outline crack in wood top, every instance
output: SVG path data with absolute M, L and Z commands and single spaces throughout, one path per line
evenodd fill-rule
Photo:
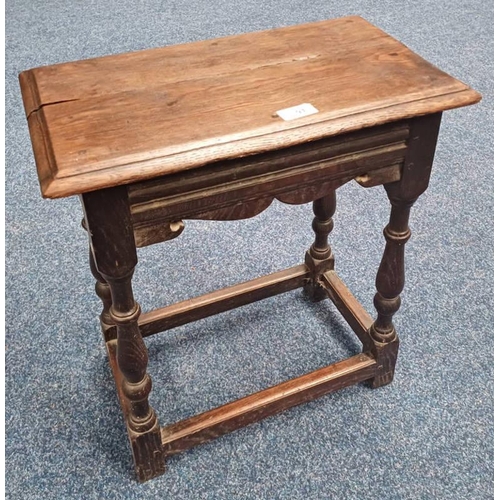
M 481 96 L 466 85 L 434 67 L 384 32 L 357 16 L 266 31 L 32 69 L 19 75 L 43 196 L 63 197 L 122 184 L 129 184 L 200 167 L 213 162 L 262 153 L 386 123 L 437 112 L 477 102 Z M 311 102 L 320 112 L 297 120 L 285 121 L 276 116 L 276 110 Z

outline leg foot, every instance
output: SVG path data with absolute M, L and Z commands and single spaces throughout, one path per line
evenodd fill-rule
M 136 475 L 140 483 L 161 475 L 165 473 L 165 460 L 162 448 L 160 427 L 159 426 L 157 420 L 155 424 L 149 431 L 143 433 L 137 432 L 128 427 L 128 433 L 133 455 Z
M 133 294 L 131 281 L 137 261 L 136 249 L 129 208 L 127 190 L 123 186 L 83 194 L 82 199 L 96 274 L 96 279 L 103 285 L 100 289 L 110 293 L 111 303 L 108 312 L 111 324 L 116 327 L 116 362 L 121 381 L 119 391 L 133 453 L 135 468 L 140 482 L 164 473 L 165 468 L 163 451 L 159 426 L 156 415 L 148 400 L 152 385 L 151 379 L 147 372 L 148 356 L 147 349 L 139 329 L 138 322 L 141 312 Z M 105 287 L 101 282 L 100 277 L 104 280 Z
M 387 343 L 373 342 L 372 353 L 377 361 L 378 365 L 379 374 L 368 382 L 371 388 L 375 389 L 391 383 L 394 377 L 394 373 L 399 349 L 399 338 L 396 336 L 391 342 Z
M 320 302 L 328 297 L 326 291 L 316 282 L 311 281 L 305 284 L 303 289 L 304 295 L 312 302 Z

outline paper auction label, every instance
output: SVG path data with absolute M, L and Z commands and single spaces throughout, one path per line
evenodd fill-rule
M 283 109 L 276 112 L 278 116 L 280 116 L 283 120 L 288 121 L 308 116 L 319 112 L 312 104 L 308 103 L 304 103 L 299 105 L 288 108 Z

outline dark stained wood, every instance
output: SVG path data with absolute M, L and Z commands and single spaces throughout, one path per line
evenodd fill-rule
M 325 179 L 323 182 L 312 185 L 305 185 L 299 189 L 276 196 L 276 199 L 287 204 L 295 205 L 307 203 L 329 195 L 342 185 L 352 180 L 352 176 L 337 178 L 333 180 L 329 180 Z
M 232 219 L 238 215 L 232 207 L 250 203 L 251 208 L 241 214 L 243 218 L 254 211 L 255 202 L 260 211 L 259 200 L 263 200 L 263 208 L 272 196 L 289 203 L 306 203 L 323 195 L 326 186 L 328 192 L 361 174 L 404 160 L 409 129 L 407 123 L 397 123 L 367 131 L 357 132 L 348 137 L 331 139 L 286 150 L 282 152 L 267 154 L 236 161 L 210 165 L 202 169 L 170 176 L 166 183 L 164 178 L 133 185 L 129 189 L 133 225 L 167 218 L 203 218 L 216 207 L 220 218 L 224 215 L 223 209 L 229 209 L 226 213 Z
M 106 342 L 116 338 L 116 327 L 112 322 L 110 314 L 110 310 L 112 303 L 111 291 L 108 284 L 102 275 L 98 270 L 95 261 L 94 255 L 91 246 L 89 246 L 89 264 L 91 272 L 96 281 L 95 288 L 96 295 L 99 297 L 103 305 L 103 309 L 99 317 L 102 332 Z M 82 219 L 82 227 L 87 231 L 88 231 L 85 219 Z
M 392 123 L 333 137 L 328 137 L 320 140 L 245 157 L 211 163 L 202 168 L 160 177 L 150 180 L 133 184 L 129 188 L 129 195 L 132 205 L 137 205 L 156 199 L 180 195 L 184 193 L 221 185 L 234 181 L 241 181 L 253 177 L 278 172 L 285 169 L 342 158 L 346 155 L 381 147 L 395 145 L 405 145 L 409 137 L 409 125 L 408 121 Z
M 192 219 L 213 220 L 223 221 L 224 220 L 235 220 L 251 218 L 259 214 L 269 207 L 274 200 L 274 197 L 262 197 L 244 202 L 239 201 L 231 205 L 200 213 L 191 216 Z
M 164 458 L 161 442 L 161 436 L 158 424 L 155 424 L 154 432 L 138 433 L 128 428 L 129 435 L 132 451 L 136 465 L 136 471 L 137 477 L 140 482 L 146 481 L 163 473 L 165 469 Z M 123 392 L 124 378 L 122 373 L 118 366 L 117 357 L 117 342 L 115 338 L 106 343 L 109 361 L 114 379 L 118 397 L 126 422 L 130 412 L 130 402 Z
M 377 274 L 376 282 L 377 292 L 374 301 L 378 314 L 373 326 L 372 333 L 373 338 L 380 342 L 389 342 L 395 338 L 396 334 L 392 321 L 392 317 L 400 307 L 400 295 L 404 286 L 404 246 L 410 237 L 411 232 L 408 226 L 409 215 L 412 202 L 405 202 L 390 200 L 393 204 L 391 212 L 391 220 L 384 230 L 384 236 L 386 240 L 386 247 Z
M 315 240 L 309 251 L 309 253 L 313 259 L 322 261 L 333 258 L 331 247 L 328 242 L 328 237 L 333 228 L 333 222 L 332 218 L 335 212 L 336 206 L 336 193 L 334 191 L 328 195 L 318 199 L 313 202 L 313 211 L 315 215 L 312 225 L 315 235 Z
M 130 402 L 124 395 L 122 387 L 123 387 L 123 376 L 118 366 L 117 359 L 117 339 L 112 339 L 106 342 L 106 346 L 110 365 L 115 382 L 117 393 L 121 408 L 126 420 L 130 409 Z
M 355 130 L 474 103 L 481 97 L 466 85 L 444 73 L 412 52 L 405 46 L 362 18 L 348 17 L 338 19 L 190 44 L 33 69 L 21 73 L 20 80 L 26 112 L 29 121 L 43 195 L 47 197 L 62 197 L 121 184 L 126 184 L 201 166 L 210 162 L 279 149 Z M 297 120 L 283 121 L 275 111 L 309 102 L 320 112 Z
M 360 354 L 355 356 L 251 395 L 241 399 L 169 426 L 162 429 L 162 439 L 165 455 L 171 455 L 205 442 L 285 410 L 296 405 L 311 401 L 329 393 L 374 377 L 377 370 L 377 363 L 370 355 Z
M 365 352 L 368 351 L 374 355 L 377 361 L 378 371 L 375 377 L 369 381 L 370 386 L 374 389 L 390 384 L 394 378 L 395 370 L 399 349 L 399 338 L 397 335 L 389 342 L 379 342 L 374 340 L 372 349 L 365 348 Z
M 274 197 L 285 203 L 305 203 L 327 195 L 346 182 L 354 178 L 357 174 L 376 171 L 395 161 L 402 165 L 409 135 L 408 123 L 395 123 L 381 126 L 286 149 L 282 151 L 263 154 L 244 159 L 214 163 L 203 168 L 131 185 L 128 190 L 137 247 L 168 240 L 181 234 L 171 229 L 178 228 L 178 219 L 193 219 L 232 220 L 251 217 L 261 212 L 270 205 Z
M 389 195 L 390 199 L 412 200 L 415 201 L 428 187 L 440 126 L 442 114 L 438 113 L 416 118 L 410 121 L 410 134 L 407 142 L 408 146 L 401 174 L 401 179 L 399 183 L 389 183 L 385 185 Z
M 370 171 L 369 173 L 359 176 L 355 178 L 356 182 L 363 187 L 373 187 L 378 185 L 385 184 L 398 181 L 401 177 L 401 164 L 397 164 L 388 167 L 384 167 L 380 169 Z
M 316 199 L 313 203 L 313 211 L 315 216 L 313 220 L 312 227 L 315 234 L 315 240 L 305 255 L 305 263 L 311 274 L 311 278 L 307 283 L 304 289 L 306 294 L 314 301 L 319 301 L 326 298 L 326 293 L 321 283 L 321 278 L 324 273 L 334 268 L 334 257 L 330 246 L 328 242 L 328 236 L 333 228 L 333 217 L 336 207 L 336 192 L 334 191 L 320 198 Z
M 399 340 L 392 319 L 395 313 L 399 310 L 401 302 L 400 297 L 405 282 L 404 265 L 404 247 L 411 235 L 408 224 L 411 207 L 428 186 L 434 154 L 437 142 L 441 117 L 440 113 L 414 119 L 411 124 L 408 150 L 399 181 L 386 184 L 385 188 L 392 206 L 389 223 L 384 230 L 386 246 L 377 274 L 376 283 L 377 292 L 374 298 L 374 304 L 378 314 L 370 330 L 370 335 L 375 343 L 371 350 L 383 368 L 372 382 L 372 387 L 379 387 L 392 382 L 399 346 Z
M 393 322 L 404 284 L 404 245 L 410 236 L 408 224 L 410 208 L 429 182 L 442 111 L 478 102 L 480 94 L 421 59 L 402 44 L 358 16 L 341 19 L 33 69 L 19 75 L 42 193 L 46 197 L 81 195 L 90 242 L 92 272 L 97 281 L 96 290 L 103 303 L 101 323 L 133 453 L 138 478 L 142 482 L 165 472 L 165 457 L 327 393 L 367 379 L 374 388 L 392 382 L 400 343 Z M 143 337 L 303 286 L 313 299 L 330 298 L 364 345 L 361 354 L 161 429 L 149 399 L 152 383 L 147 371 L 148 357 Z M 182 234 L 185 219 L 231 220 L 252 217 L 267 208 L 275 199 L 290 204 L 313 202 L 315 241 L 306 253 L 305 264 L 143 314 L 133 295 L 131 281 L 137 261 L 136 248 L 172 239 Z M 392 205 L 390 219 L 384 231 L 386 246 L 376 278 L 375 322 L 361 306 L 334 272 L 334 257 L 328 241 L 336 205 L 335 189 L 354 179 L 365 188 L 383 184 Z M 318 108 L 318 113 L 290 121 L 281 120 L 276 111 L 307 102 Z
M 105 341 L 108 341 L 116 337 L 116 327 L 113 323 L 110 313 L 112 302 L 110 287 L 96 267 L 94 256 L 91 247 L 89 250 L 89 261 L 91 272 L 96 280 L 95 289 L 97 295 L 101 300 L 103 305 L 103 309 L 100 315 L 100 320 L 101 328 Z
M 362 343 L 365 348 L 370 348 L 374 345 L 369 333 L 368 333 L 374 321 L 371 317 L 352 294 L 345 284 L 341 280 L 334 270 L 328 270 L 321 277 L 321 282 L 326 292 L 344 318 Z
M 148 398 L 151 388 L 151 380 L 147 372 L 148 354 L 137 323 L 140 313 L 140 308 L 133 296 L 131 281 L 137 261 L 136 249 L 128 202 L 127 190 L 123 187 L 116 187 L 81 195 L 85 218 L 85 225 L 88 231 L 91 249 L 97 271 L 106 281 L 111 292 L 112 304 L 109 310 L 109 314 L 112 324 L 116 325 L 117 339 L 116 359 L 119 370 L 123 378 L 121 383 L 122 397 L 128 401 L 124 406 L 128 407 L 126 418 L 127 427 L 134 458 L 137 477 L 142 482 L 164 473 L 165 465 L 161 445 L 159 424 L 155 413 L 149 404 Z
M 260 300 L 302 287 L 309 276 L 309 271 L 305 265 L 300 265 L 243 283 L 239 284 L 169 306 L 142 314 L 139 320 L 140 331 L 144 337 L 197 320 L 242 306 Z
M 183 221 L 177 220 L 171 220 L 171 218 L 167 218 L 166 220 L 155 220 L 140 224 L 134 224 L 133 226 L 135 242 L 137 247 L 145 247 L 153 244 L 170 240 L 179 236 L 184 231 L 184 225 Z

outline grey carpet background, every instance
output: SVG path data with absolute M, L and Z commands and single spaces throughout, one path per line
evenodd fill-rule
M 6 10 L 6 271 L 6 439 L 6 493 L 12 499 L 174 498 L 179 499 L 484 499 L 493 497 L 492 363 L 493 359 L 493 2 L 453 0 L 351 2 L 308 1 L 118 1 L 8 0 Z M 18 72 L 36 66 L 342 16 L 361 14 L 440 67 L 484 94 L 480 105 L 445 113 L 430 187 L 414 207 L 411 224 L 414 235 L 407 246 L 407 280 L 401 312 L 395 317 L 402 342 L 396 381 L 392 385 L 375 391 L 359 385 L 297 408 L 170 459 L 166 475 L 141 486 L 134 481 L 128 445 L 97 322 L 100 305 L 93 293 L 93 281 L 87 266 L 87 240 L 80 226 L 81 214 L 78 199 L 41 200 L 17 79 Z M 360 346 L 329 304 L 309 305 L 297 291 L 162 334 L 147 340 L 154 386 L 152 401 L 163 425 L 356 353 Z M 276 204 L 253 220 L 222 223 L 190 221 L 183 235 L 173 242 L 141 250 L 134 288 L 144 310 L 300 263 L 312 239 L 310 205 L 295 207 Z M 333 239 L 339 273 L 370 312 L 376 271 L 383 247 L 382 230 L 388 219 L 389 206 L 382 188 L 365 190 L 351 183 L 339 190 Z

